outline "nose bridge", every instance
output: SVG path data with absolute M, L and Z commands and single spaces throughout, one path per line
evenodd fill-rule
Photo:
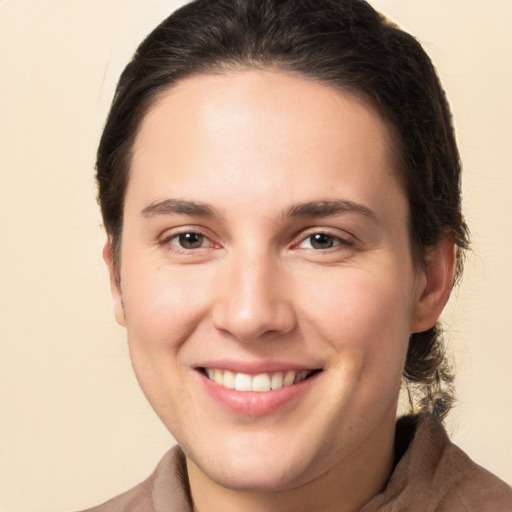
M 226 280 L 221 286 L 222 294 L 217 303 L 214 310 L 214 322 L 217 328 L 230 333 L 241 341 L 254 341 L 269 333 L 280 334 L 287 333 L 294 327 L 295 319 L 292 302 L 288 296 L 284 286 L 284 276 L 277 257 L 269 250 L 261 250 L 253 246 L 250 246 L 233 251 L 229 258 Z

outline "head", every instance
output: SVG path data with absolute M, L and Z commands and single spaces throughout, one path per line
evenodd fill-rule
M 166 424 L 174 423 L 165 401 L 182 382 L 169 377 L 159 361 L 167 357 L 173 335 L 178 343 L 172 347 L 185 381 L 190 373 L 183 367 L 197 368 L 198 353 L 212 354 L 228 371 L 232 361 L 220 362 L 219 346 L 252 364 L 260 356 L 269 361 L 291 355 L 295 349 L 313 365 L 316 381 L 340 392 L 327 399 L 323 410 L 330 420 L 314 419 L 308 426 L 321 440 L 330 439 L 349 409 L 354 416 L 340 430 L 338 448 L 362 441 L 355 435 L 367 412 L 376 417 L 385 410 L 370 404 L 395 395 L 394 378 L 386 378 L 387 369 L 418 389 L 417 409 L 428 409 L 440 420 L 450 405 L 451 374 L 445 360 L 437 319 L 455 276 L 448 267 L 461 269 L 461 251 L 468 242 L 460 207 L 460 165 L 448 105 L 431 62 L 416 40 L 393 25 L 360 0 L 197 0 L 175 12 L 146 38 L 121 76 L 98 152 L 97 171 L 100 204 L 109 241 L 105 249 L 118 302 L 117 317 L 127 326 L 134 366 L 145 393 Z M 399 226 L 392 236 L 369 235 L 364 249 L 355 251 L 357 236 L 347 241 L 323 232 L 307 238 L 301 219 L 318 219 L 341 211 L 359 218 L 354 229 L 372 233 L 372 216 L 382 226 Z M 227 439 L 233 452 L 272 443 L 272 432 L 290 429 L 265 416 L 265 403 L 255 422 L 250 410 L 238 424 L 243 435 Z M 201 225 L 199 233 L 166 228 L 169 235 L 149 249 L 151 241 L 133 243 L 135 222 L 169 213 Z M 197 420 L 193 403 L 198 400 L 198 415 L 211 406 L 185 387 L 181 390 L 190 405 L 177 413 L 190 417 L 171 431 L 191 454 L 201 442 L 199 434 L 181 431 Z M 430 291 L 420 283 L 430 272 L 433 283 L 450 280 L 435 308 L 409 325 L 406 318 Z M 133 208 L 149 181 L 175 193 L 171 202 L 152 193 L 155 200 L 138 205 L 139 217 Z M 324 443 L 304 464 L 314 479 L 332 447 Z M 381 351 L 384 382 L 368 384 L 369 368 L 380 366 L 371 353 Z M 342 261 L 326 261 L 344 246 L 349 278 L 344 281 L 337 269 Z M 282 468 L 282 482 L 300 482 L 284 472 L 301 465 L 295 460 Z M 324 200 L 338 199 L 346 189 L 357 191 L 342 205 Z M 322 250 L 321 273 L 309 254 Z M 149 252 L 144 264 L 137 260 L 137 246 Z M 167 286 L 168 315 L 158 292 Z M 317 189 L 320 203 L 301 201 Z M 212 456 L 204 465 L 212 471 L 218 457 Z M 363 206 L 366 199 L 376 207 L 377 215 Z M 163 245 L 173 254 L 159 260 Z M 228 466 L 216 470 L 229 480 Z M 281 190 L 293 190 L 294 204 Z M 376 250 L 380 239 L 389 252 Z M 345 332 L 344 343 L 338 339 L 337 329 Z M 247 206 L 236 199 L 247 193 Z M 283 228 L 282 219 L 295 219 Z M 282 370 L 270 364 L 270 373 Z M 216 339 L 215 346 L 200 345 Z M 140 333 L 150 334 L 142 343 Z M 337 307 L 345 309 L 337 319 Z M 263 476 L 260 485 L 270 485 Z
M 418 265 L 425 265 L 430 250 L 447 237 L 457 246 L 457 278 L 462 271 L 463 249 L 468 246 L 467 229 L 461 213 L 460 175 L 461 167 L 448 104 L 431 61 L 417 41 L 360 0 L 282 1 L 198 0 L 182 7 L 155 29 L 142 43 L 121 76 L 99 148 L 97 162 L 98 197 L 113 256 L 114 269 L 119 277 L 125 191 L 129 180 L 134 141 L 144 117 L 164 92 L 187 77 L 200 74 L 252 69 L 268 69 L 293 73 L 355 96 L 372 106 L 387 124 L 391 137 L 396 174 L 407 196 L 409 207 L 409 228 L 413 258 Z M 403 379 L 417 390 L 413 407 L 430 409 L 441 420 L 451 404 L 451 375 L 445 357 L 439 324 L 411 337 Z

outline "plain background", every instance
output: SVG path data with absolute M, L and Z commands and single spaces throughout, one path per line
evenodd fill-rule
M 104 237 L 95 198 L 93 171 L 95 150 L 117 77 L 140 40 L 182 1 L 145 0 L 0 0 L 0 500 L 0 509 L 16 512 L 73 510 L 93 505 L 143 480 L 173 441 L 143 397 L 133 377 L 122 330 L 113 319 L 107 274 L 100 256 Z M 374 0 L 372 4 L 419 38 L 437 66 L 452 105 L 464 167 L 464 207 L 473 238 L 473 253 L 469 257 L 462 286 L 453 296 L 445 317 L 449 343 L 458 371 L 458 403 L 447 425 L 455 440 L 478 462 L 512 483 L 512 406 L 512 334 L 512 168 L 512 0 Z

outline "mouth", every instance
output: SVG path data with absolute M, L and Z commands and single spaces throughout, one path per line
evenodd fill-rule
M 321 371 L 320 369 L 298 370 L 292 370 L 260 373 L 252 375 L 247 373 L 239 373 L 224 369 L 203 367 L 199 369 L 202 374 L 210 380 L 223 388 L 243 392 L 257 392 L 262 393 L 289 387 L 304 381 L 310 378 Z
M 273 414 L 279 410 L 281 414 L 286 410 L 301 403 L 301 397 L 305 397 L 314 386 L 318 376 L 323 372 L 323 368 L 310 368 L 292 363 L 270 361 L 255 363 L 225 360 L 204 362 L 195 368 L 207 394 L 225 410 L 239 418 L 244 417 L 261 417 Z

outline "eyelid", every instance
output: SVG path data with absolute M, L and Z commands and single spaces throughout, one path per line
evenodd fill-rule
M 319 234 L 323 234 L 334 238 L 342 242 L 341 245 L 348 246 L 354 246 L 357 241 L 356 237 L 347 232 L 343 230 L 332 228 L 327 228 L 316 226 L 315 227 L 309 228 L 303 231 L 294 239 L 296 240 L 291 246 L 296 247 L 305 241 L 312 236 Z
M 215 238 L 208 229 L 195 225 L 184 225 L 167 229 L 158 237 L 157 243 L 162 246 L 171 245 L 170 242 L 181 235 L 189 233 L 195 233 L 202 236 L 207 239 L 211 244 L 207 247 L 202 247 L 194 249 L 189 249 L 181 248 L 182 253 L 188 253 L 202 249 L 216 248 L 220 248 L 221 244 L 215 241 Z M 316 234 L 323 234 L 340 241 L 342 243 L 330 249 L 334 249 L 336 247 L 343 246 L 347 247 L 356 245 L 357 241 L 355 236 L 343 230 L 335 228 L 327 228 L 319 226 L 314 226 L 301 231 L 295 237 L 291 245 L 292 249 L 299 248 L 298 246 Z M 322 251 L 319 249 L 310 249 L 315 252 Z M 178 250 L 180 249 L 178 245 L 172 244 Z M 330 250 L 324 249 L 323 252 Z
M 169 245 L 174 245 L 179 252 L 188 253 L 193 251 L 197 251 L 201 249 L 217 248 L 221 245 L 214 241 L 213 237 L 209 231 L 199 226 L 189 225 L 166 229 L 158 238 L 158 244 L 162 246 Z M 212 244 L 208 247 L 201 247 L 197 249 L 191 249 L 179 248 L 179 246 L 169 243 L 174 239 L 186 233 L 194 233 L 202 236 L 208 240 Z

